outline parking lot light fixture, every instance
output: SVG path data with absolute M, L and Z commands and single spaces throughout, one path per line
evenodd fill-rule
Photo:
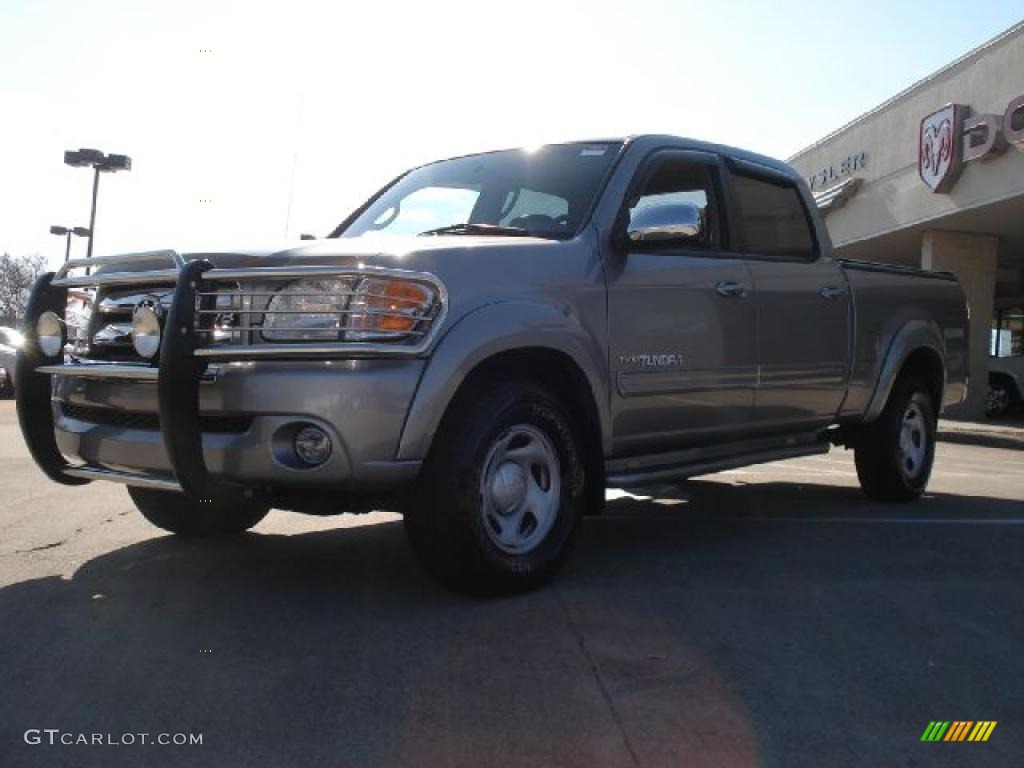
M 88 237 L 90 232 L 89 228 L 83 227 L 67 227 L 58 225 L 54 225 L 49 228 L 50 233 L 57 236 L 62 236 L 66 238 L 65 262 L 69 261 L 70 251 L 70 244 L 72 235 L 80 237 Z
M 131 159 L 128 155 L 112 154 L 105 154 L 100 150 L 85 148 L 81 148 L 77 150 L 67 150 L 64 154 L 64 163 L 72 167 L 93 167 L 94 173 L 90 219 L 90 225 L 86 230 L 88 234 L 87 258 L 91 258 L 93 250 L 96 211 L 98 194 L 99 178 L 101 171 L 110 173 L 131 170 Z

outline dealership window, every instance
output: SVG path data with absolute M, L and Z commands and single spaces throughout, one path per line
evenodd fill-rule
M 741 214 L 746 250 L 756 255 L 794 257 L 811 259 L 814 255 L 814 237 L 796 186 L 782 182 L 778 183 L 736 173 L 734 177 L 734 187 Z
M 1024 356 L 1024 306 L 998 310 L 993 320 L 990 354 L 995 357 L 1017 357 Z

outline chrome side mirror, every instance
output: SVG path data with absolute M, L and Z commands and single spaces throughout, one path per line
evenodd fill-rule
M 627 235 L 630 242 L 663 242 L 691 240 L 700 236 L 704 228 L 702 212 L 696 205 L 685 203 L 646 206 L 634 211 L 631 216 L 627 230 Z

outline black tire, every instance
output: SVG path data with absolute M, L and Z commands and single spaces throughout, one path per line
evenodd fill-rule
M 568 556 L 576 535 L 587 496 L 585 464 L 579 426 L 554 394 L 528 379 L 488 379 L 475 384 L 452 404 L 425 462 L 416 494 L 405 517 L 406 530 L 416 555 L 427 570 L 452 590 L 476 595 L 509 595 L 533 590 L 549 580 Z M 534 544 L 518 552 L 513 544 L 497 542 L 506 523 L 508 537 L 527 543 L 532 536 Z M 547 498 L 540 515 L 533 518 L 530 498 Z M 511 487 L 503 510 L 497 496 Z M 506 484 L 499 476 L 511 463 L 510 479 Z M 535 455 L 540 459 L 515 459 L 515 454 Z M 548 496 L 530 496 L 533 490 Z
M 986 405 L 986 417 L 992 419 L 1002 418 L 1017 412 L 1020 406 L 1019 398 L 1013 379 L 1002 375 L 990 376 Z
M 937 427 L 936 409 L 931 391 L 925 382 L 916 377 L 902 376 L 895 383 L 886 406 L 876 421 L 864 427 L 855 444 L 855 463 L 860 484 L 865 494 L 872 499 L 889 502 L 909 502 L 918 499 L 926 488 L 933 466 Z
M 269 513 L 267 506 L 252 502 L 216 506 L 200 503 L 180 493 L 128 486 L 128 491 L 136 507 L 147 520 L 157 527 L 178 535 L 201 538 L 239 534 L 256 525 Z

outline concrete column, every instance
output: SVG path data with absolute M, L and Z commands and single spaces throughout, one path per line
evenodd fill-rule
M 970 316 L 969 340 L 970 362 L 967 400 L 962 406 L 950 408 L 946 415 L 956 419 L 979 420 L 984 418 L 987 392 L 989 351 L 998 255 L 998 238 L 994 236 L 931 230 L 923 233 L 921 263 L 924 269 L 948 271 L 956 275 L 966 295 Z

